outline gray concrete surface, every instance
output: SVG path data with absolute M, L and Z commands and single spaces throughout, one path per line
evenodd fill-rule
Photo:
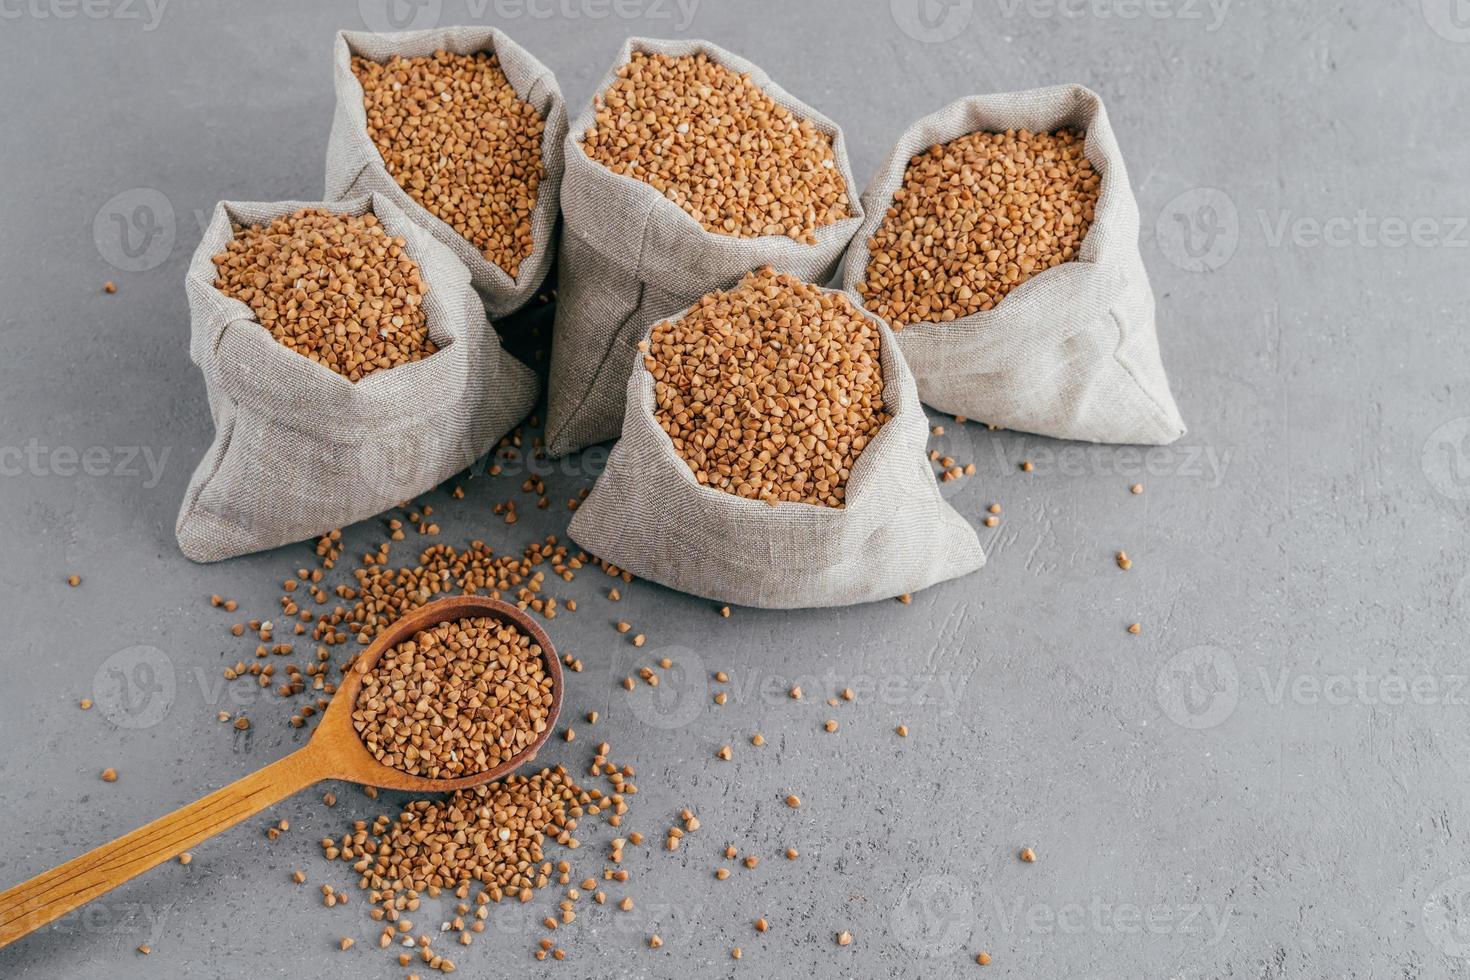
M 1132 171 L 1167 365 L 1191 434 L 1164 451 L 1091 450 L 970 425 L 946 449 L 979 468 L 951 497 L 976 522 L 993 499 L 1005 506 L 984 571 L 914 598 L 840 611 L 715 615 L 708 603 L 637 583 L 614 609 L 593 574 L 553 591 L 582 605 L 553 623 L 554 639 L 588 664 L 569 691 L 569 718 L 596 707 L 606 720 L 547 756 L 583 767 L 597 734 L 639 769 L 632 827 L 657 839 L 682 805 L 697 808 L 705 828 L 673 856 L 653 848 L 630 859 L 636 913 L 592 908 L 558 936 L 571 958 L 537 965 L 530 954 L 554 895 L 496 910 L 486 936 L 457 956 L 462 976 L 874 978 L 967 976 L 978 948 L 995 957 L 983 975 L 1016 978 L 1441 978 L 1470 970 L 1469 733 L 1470 372 L 1466 328 L 1470 33 L 1454 0 L 1322 3 L 985 0 L 867 2 L 727 3 L 716 0 L 444 0 L 420 8 L 441 23 L 496 22 L 554 68 L 574 109 L 627 34 L 703 36 L 745 54 L 847 128 L 855 172 L 864 180 L 908 121 L 964 94 L 1079 80 L 1103 93 Z M 285 754 L 301 742 L 282 703 L 223 685 L 220 668 L 250 650 L 205 596 L 228 593 L 248 616 L 273 616 L 281 578 L 308 561 L 308 546 L 197 568 L 178 554 L 171 531 L 185 481 L 212 434 L 201 383 L 188 358 L 183 271 L 214 201 L 317 196 L 332 103 L 328 50 L 336 28 L 382 27 L 380 2 L 0 1 L 0 513 L 0 886 L 20 881 Z M 328 910 L 288 872 L 350 887 L 314 841 L 401 803 L 341 787 L 334 811 L 311 792 L 239 827 L 0 954 L 5 980 L 405 976 L 375 947 L 363 904 Z M 480 537 L 509 550 L 566 525 L 559 508 L 506 528 L 487 512 L 513 485 L 478 477 L 462 502 L 431 494 L 448 542 Z M 666 701 L 629 700 L 615 684 L 635 659 L 609 626 L 618 614 L 689 668 Z M 722 884 L 710 877 L 728 840 L 767 859 Z M 813 696 L 857 686 L 859 702 L 833 710 L 779 694 L 796 677 Z M 592 461 L 551 469 L 551 498 L 564 499 L 593 478 Z M 602 867 L 605 826 L 574 856 L 580 874 Z M 703 671 L 730 670 L 732 703 L 716 709 Z M 214 721 L 219 709 L 248 711 L 257 728 L 241 737 Z M 378 538 L 364 525 L 347 533 L 355 553 Z M 272 844 L 263 829 L 284 816 L 293 830 Z M 1136 560 L 1126 575 L 1111 560 L 1120 547 Z

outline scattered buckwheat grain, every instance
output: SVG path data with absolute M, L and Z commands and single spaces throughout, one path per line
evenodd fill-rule
M 373 903 L 394 914 L 417 906 L 419 894 L 458 888 L 469 882 L 480 882 L 492 902 L 505 897 L 528 901 L 549 882 L 550 862 L 544 863 L 543 845 L 548 838 L 573 848 L 578 843 L 572 835 L 579 815 L 600 797 L 575 785 L 561 766 L 526 776 L 514 775 L 494 784 L 463 790 L 447 797 L 409 802 L 394 819 L 383 815 L 370 823 L 361 822 L 341 838 L 321 841 L 327 858 L 347 862 L 361 877 L 360 886 L 373 892 Z

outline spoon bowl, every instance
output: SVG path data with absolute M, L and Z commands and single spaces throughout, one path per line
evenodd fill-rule
M 470 595 L 442 599 L 419 608 L 396 621 L 355 658 L 352 667 L 345 672 L 307 748 L 321 749 L 320 762 L 333 770 L 326 778 L 340 779 L 384 789 L 439 793 L 451 792 L 494 781 L 533 761 L 552 733 L 562 705 L 563 675 L 560 661 L 545 630 L 518 607 L 498 600 Z M 351 719 L 364 678 L 387 650 L 438 624 L 468 618 L 491 618 L 514 626 L 539 646 L 547 675 L 552 679 L 552 700 L 545 729 L 519 753 L 488 771 L 451 779 L 431 779 L 396 769 L 379 761 L 364 745 Z
M 379 788 L 425 793 L 451 792 L 491 782 L 533 761 L 551 735 L 563 702 L 563 675 L 560 662 L 546 631 L 522 610 L 498 600 L 469 595 L 437 600 L 401 617 L 360 652 L 344 674 L 311 739 L 301 749 L 185 807 L 0 894 L 0 948 L 299 791 L 327 779 L 341 779 Z M 396 769 L 378 760 L 359 738 L 352 717 L 363 679 L 387 650 L 438 624 L 467 618 L 491 618 L 515 627 L 538 644 L 552 685 L 552 699 L 544 730 L 516 755 L 487 771 L 452 779 L 432 779 Z

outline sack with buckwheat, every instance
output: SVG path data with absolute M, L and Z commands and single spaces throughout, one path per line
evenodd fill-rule
M 203 374 L 216 436 L 190 479 L 175 527 L 182 552 L 195 561 L 210 562 L 308 539 L 380 513 L 439 484 L 480 457 L 529 413 L 539 393 L 536 375 L 502 350 L 464 266 L 452 252 L 380 194 L 343 203 L 219 203 L 185 276 L 191 315 L 191 356 Z M 354 220 L 344 235 L 342 215 Z
M 911 377 L 886 325 L 855 308 L 845 295 L 763 269 L 749 274 L 732 290 L 705 295 L 688 310 L 643 331 L 644 352 L 628 378 L 623 431 L 591 493 L 576 510 L 568 533 L 582 548 L 642 578 L 720 602 L 767 608 L 835 606 L 899 597 L 976 570 L 985 560 L 974 529 L 943 499 L 926 453 L 929 427 Z
M 379 192 L 453 252 L 466 267 L 491 319 L 498 321 L 526 305 L 537 294 L 552 267 L 566 125 L 566 107 L 553 72 L 499 29 L 461 26 L 399 33 L 339 32 L 334 46 L 333 63 L 336 103 L 326 159 L 326 199 L 348 199 Z
M 618 436 L 622 426 L 625 386 L 635 360 L 635 344 L 648 324 L 682 310 L 709 291 L 731 287 L 748 271 L 768 265 L 811 282 L 828 282 L 862 216 L 840 127 L 777 85 L 757 66 L 706 41 L 662 41 L 634 38 L 624 43 L 616 64 L 598 84 L 595 100 L 573 122 L 566 142 L 557 302 L 548 389 L 546 451 L 556 457 Z
M 1161 360 L 1155 324 L 1155 302 L 1138 247 L 1139 214 L 1119 147 L 1100 97 L 1080 85 L 964 98 L 919 121 L 904 133 L 862 196 L 867 217 L 845 256 L 841 283 L 859 303 L 887 320 L 916 380 L 921 400 L 935 409 L 1006 428 L 1060 438 L 1106 443 L 1166 444 L 1185 433 Z

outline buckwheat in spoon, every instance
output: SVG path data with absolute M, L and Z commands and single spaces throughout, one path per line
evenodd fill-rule
M 0 894 L 0 948 L 264 809 L 320 781 L 338 778 L 376 787 L 421 792 L 450 792 L 493 781 L 532 761 L 552 731 L 562 703 L 562 673 L 558 658 L 544 630 L 515 606 L 486 598 L 466 596 L 439 600 L 401 618 L 361 653 L 343 678 L 312 739 L 300 750 L 194 803 Z

